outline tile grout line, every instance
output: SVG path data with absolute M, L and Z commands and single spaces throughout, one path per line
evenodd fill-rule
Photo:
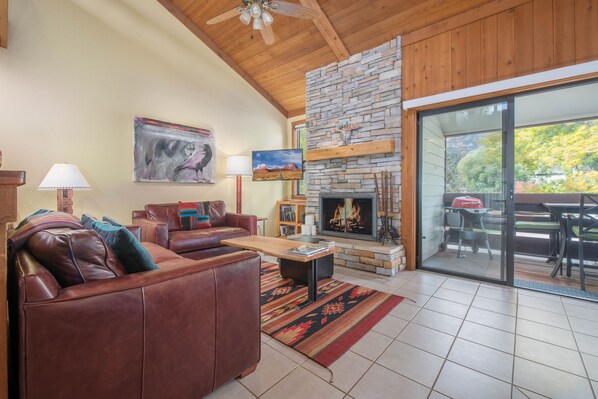
M 513 395 L 513 389 L 515 386 L 515 367 L 516 355 L 517 335 L 517 331 L 519 316 L 519 298 L 520 294 L 518 289 L 517 292 L 515 308 L 515 326 L 513 346 L 512 370 L 511 381 L 511 399 Z M 524 394 L 524 396 L 528 396 Z
M 467 312 L 464 317 L 459 328 L 447 353 L 443 360 L 442 366 L 441 366 L 439 371 L 432 385 L 432 391 L 435 391 L 435 388 L 439 378 L 444 368 L 458 336 L 462 328 L 465 321 L 465 319 L 471 308 L 472 307 L 473 299 L 472 300 L 472 301 L 468 308 Z M 481 284 L 479 284 L 476 290 L 476 295 L 479 290 Z M 444 395 L 441 391 L 437 390 L 436 391 Z M 474 293 L 474 297 L 475 299 L 475 295 Z
M 372 368 L 375 364 L 379 366 L 384 367 L 385 366 L 380 365 L 374 361 L 372 361 L 372 363 L 357 380 L 351 387 L 349 391 L 345 394 L 350 395 L 350 393 L 359 383 L 364 377 Z M 378 357 L 379 358 L 384 352 L 392 343 L 392 341 Z M 418 307 L 421 308 L 414 314 L 412 318 L 422 309 L 422 307 Z M 412 320 L 408 320 L 408 323 L 403 329 L 407 327 L 411 321 Z M 417 275 L 416 273 L 415 275 L 411 277 L 408 281 L 412 281 L 410 280 Z M 398 373 L 397 373 L 393 371 L 393 373 L 400 374 Z M 355 353 L 356 352 L 351 351 L 351 352 Z M 371 361 L 371 360 L 366 358 L 366 359 Z M 401 334 L 399 332 L 399 334 L 397 336 Z M 396 305 L 399 306 L 400 304 Z M 357 354 L 360 356 L 362 355 Z
M 588 370 L 586 364 L 586 362 L 582 354 L 581 348 L 580 348 L 577 340 L 577 336 L 570 321 L 570 317 L 567 311 L 567 308 L 563 302 L 561 296 L 561 302 L 565 310 L 565 315 L 573 336 L 574 341 L 577 348 L 578 353 L 586 374 L 587 380 L 589 384 L 592 394 L 596 399 L 596 392 L 594 392 L 594 388 L 590 378 Z

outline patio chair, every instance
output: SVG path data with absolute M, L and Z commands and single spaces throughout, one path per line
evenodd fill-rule
M 515 222 L 515 228 L 516 232 L 523 232 L 542 233 L 551 235 L 555 237 L 555 245 L 546 261 L 557 260 L 557 263 L 552 275 L 553 278 L 559 268 L 562 275 L 562 262 L 558 261 L 559 257 L 558 255 L 563 252 L 558 250 L 565 243 L 561 234 L 561 224 L 556 221 L 536 221 L 523 220 Z M 526 216 L 537 216 L 538 212 L 525 213 L 521 212 L 518 214 L 523 214 Z
M 578 224 L 572 227 L 572 232 L 578 239 L 578 251 L 580 274 L 581 289 L 585 292 L 585 267 L 598 268 L 595 266 L 584 266 L 584 241 L 598 241 L 598 194 L 582 194 L 580 199 L 579 217 Z

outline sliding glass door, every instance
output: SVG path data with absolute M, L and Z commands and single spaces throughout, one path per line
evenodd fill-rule
M 509 233 L 513 228 L 513 166 L 513 132 L 508 127 L 513 125 L 512 101 L 493 101 L 473 106 L 448 108 L 420 113 L 419 126 L 419 172 L 420 180 L 418 216 L 419 243 L 418 254 L 419 267 L 425 269 L 503 283 L 512 283 L 511 262 L 508 255 L 513 242 Z

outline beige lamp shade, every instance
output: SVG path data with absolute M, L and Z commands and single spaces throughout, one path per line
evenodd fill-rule
M 227 159 L 226 171 L 226 175 L 230 177 L 239 176 L 252 176 L 252 171 L 251 158 L 248 156 L 229 156 Z
M 90 190 L 91 188 L 89 184 L 81 173 L 76 165 L 63 163 L 54 164 L 41 183 L 38 187 L 39 190 L 73 189 L 76 190 Z

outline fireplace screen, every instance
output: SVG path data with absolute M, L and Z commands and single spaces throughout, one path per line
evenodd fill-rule
M 337 196 L 322 196 L 320 201 L 321 231 L 327 233 L 338 235 L 358 235 L 366 239 L 373 239 L 375 228 L 375 223 L 373 197 Z

